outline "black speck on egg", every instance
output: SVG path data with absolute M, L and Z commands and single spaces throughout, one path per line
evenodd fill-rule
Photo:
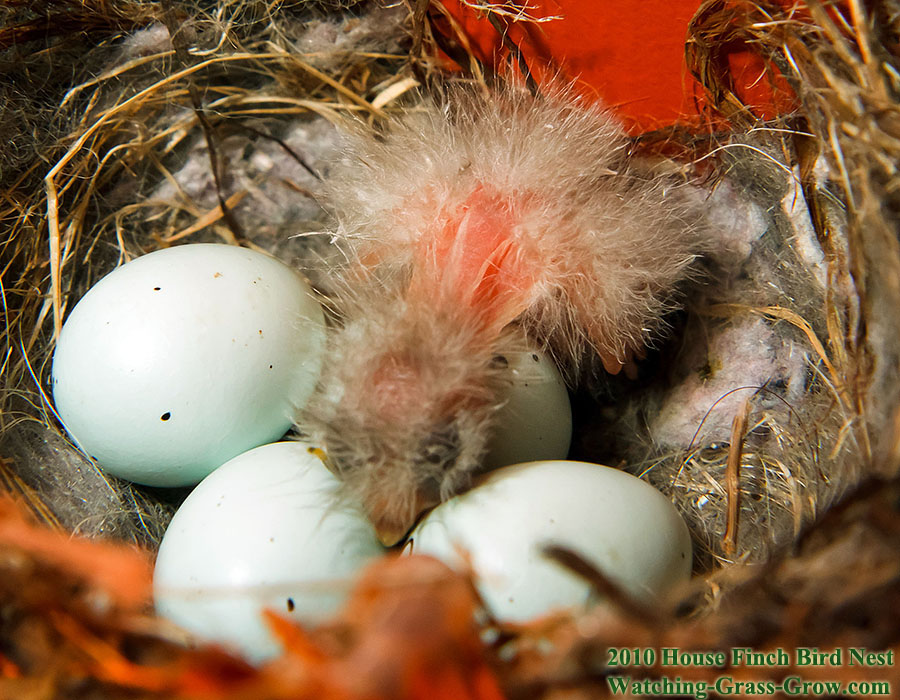
M 292 598 L 288 598 L 286 602 L 287 604 L 287 608 L 288 612 L 293 612 L 295 608 L 295 604 Z
M 160 420 L 163 421 L 168 421 L 171 417 L 171 412 L 165 412 L 165 413 L 161 415 Z
M 509 365 L 508 359 L 502 355 L 495 355 L 491 361 L 491 365 L 496 368 L 507 368 Z

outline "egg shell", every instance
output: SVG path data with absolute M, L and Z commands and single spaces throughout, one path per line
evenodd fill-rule
M 508 364 L 510 384 L 503 398 L 505 402 L 495 416 L 495 425 L 483 466 L 489 469 L 530 461 L 565 459 L 569 450 L 572 433 L 572 413 L 566 386 L 553 360 L 544 352 L 535 349 L 527 352 L 510 353 L 502 357 Z
M 257 663 L 278 654 L 281 649 L 261 616 L 264 608 L 310 623 L 336 613 L 349 591 L 348 586 L 359 569 L 384 552 L 365 516 L 338 503 L 333 495 L 339 483 L 304 442 L 283 442 L 258 447 L 233 459 L 202 481 L 181 505 L 167 529 L 158 553 L 154 576 L 154 596 L 157 612 L 203 640 L 222 643 Z
M 324 345 L 324 314 L 306 282 L 293 270 L 271 256 L 235 246 L 197 243 L 160 250 L 131 261 L 103 278 L 79 301 L 63 327 L 54 356 L 52 377 L 55 406 L 69 434 L 110 474 L 153 486 L 191 485 L 229 459 L 253 447 L 280 439 L 291 426 L 294 410 L 305 403 L 318 377 Z
M 477 487 L 436 507 L 413 532 L 407 549 L 413 553 L 432 555 L 457 568 L 473 567 L 479 591 L 494 614 L 503 619 L 525 621 L 560 608 L 581 608 L 594 600 L 589 584 L 541 554 L 545 544 L 556 544 L 576 551 L 634 597 L 649 603 L 672 586 L 689 579 L 691 568 L 691 541 L 687 527 L 673 505 L 650 485 L 625 472 L 600 465 L 571 461 L 546 461 L 514 465 L 491 472 Z

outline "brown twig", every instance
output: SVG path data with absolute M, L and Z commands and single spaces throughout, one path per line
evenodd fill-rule
M 595 566 L 575 551 L 559 545 L 549 545 L 543 548 L 543 554 L 585 580 L 599 593 L 625 614 L 640 621 L 644 624 L 651 625 L 661 622 L 662 616 L 656 609 L 643 605 L 625 592 L 613 581 Z
M 537 96 L 540 92 L 539 87 L 533 75 L 525 57 L 519 46 L 509 37 L 509 24 L 506 18 L 490 10 L 487 16 L 489 21 L 500 37 L 503 44 L 515 59 L 519 69 L 525 81 L 525 84 L 531 94 Z
M 207 144 L 211 170 L 215 185 L 216 194 L 222 216 L 235 239 L 244 238 L 244 232 L 233 211 L 229 206 L 224 187 L 224 163 L 219 154 L 217 134 L 206 114 L 201 97 L 193 80 L 188 77 L 187 88 L 194 111 L 203 131 Z M 190 65 L 187 43 L 184 36 L 184 25 L 178 23 L 170 0 L 165 0 L 164 22 L 167 28 L 177 58 L 182 65 Z
M 733 420 L 726 470 L 727 514 L 727 525 L 723 540 L 724 551 L 730 556 L 735 552 L 738 532 L 740 504 L 740 474 L 744 440 L 748 425 L 748 420 L 751 408 L 751 400 L 747 398 Z

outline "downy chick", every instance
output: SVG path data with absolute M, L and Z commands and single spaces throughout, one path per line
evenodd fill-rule
M 385 543 L 398 542 L 424 510 L 461 491 L 480 467 L 506 380 L 501 357 L 525 348 L 526 335 L 550 351 L 570 379 L 587 353 L 595 353 L 609 373 L 630 369 L 672 305 L 677 284 L 691 274 L 691 264 L 702 247 L 696 197 L 685 196 L 685 185 L 669 177 L 652 176 L 631 160 L 629 139 L 608 112 L 562 92 L 539 98 L 511 88 L 487 96 L 459 90 L 444 106 L 429 104 L 396 121 L 378 136 L 359 132 L 350 138 L 344 159 L 331 171 L 326 193 L 339 225 L 333 235 L 349 261 L 334 273 L 338 290 L 332 303 L 343 324 L 333 331 L 321 384 L 297 422 L 324 447 L 349 496 L 362 504 Z

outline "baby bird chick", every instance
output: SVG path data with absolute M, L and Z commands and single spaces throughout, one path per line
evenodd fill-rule
M 538 98 L 508 88 L 490 96 L 458 91 L 444 107 L 433 104 L 412 112 L 377 136 L 358 133 L 350 138 L 347 153 L 328 178 L 328 200 L 339 222 L 334 237 L 346 252 L 348 263 L 334 272 L 340 291 L 332 302 L 343 325 L 333 331 L 321 384 L 297 422 L 323 446 L 348 495 L 362 504 L 385 543 L 400 541 L 422 511 L 463 490 L 481 465 L 504 386 L 503 354 L 524 350 L 526 334 L 550 351 L 571 378 L 586 352 L 596 353 L 607 372 L 629 369 L 672 305 L 674 287 L 687 276 L 700 247 L 699 218 L 681 182 L 649 175 L 630 159 L 630 142 L 614 119 L 601 109 L 563 93 Z

